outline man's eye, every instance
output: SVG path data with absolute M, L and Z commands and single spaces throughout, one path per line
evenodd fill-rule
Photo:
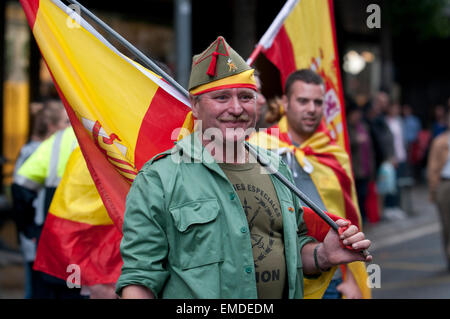
M 224 95 L 219 95 L 213 98 L 216 100 L 221 101 L 226 101 L 228 98 L 228 96 Z
M 253 95 L 244 95 L 240 97 L 241 100 L 245 102 L 247 102 L 251 101 L 254 97 Z
M 314 100 L 315 105 L 318 106 L 322 106 L 323 104 L 323 100 Z
M 309 101 L 309 100 L 305 98 L 302 98 L 298 99 L 299 103 L 303 105 L 308 103 Z

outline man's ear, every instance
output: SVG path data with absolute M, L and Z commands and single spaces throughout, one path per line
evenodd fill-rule
M 191 94 L 189 94 L 189 99 L 192 111 L 193 116 L 196 118 L 198 118 L 198 98 L 197 98 Z
M 285 111 L 289 110 L 288 109 L 288 98 L 286 94 L 283 94 L 282 99 L 283 106 Z

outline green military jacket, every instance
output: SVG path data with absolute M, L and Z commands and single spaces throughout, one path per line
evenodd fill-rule
M 194 133 L 176 143 L 175 147 L 157 156 L 145 164 L 138 174 L 127 197 L 123 228 L 123 237 L 120 248 L 123 261 L 122 272 L 116 286 L 116 290 L 119 295 L 122 288 L 128 285 L 142 285 L 147 287 L 159 298 L 258 298 L 256 283 L 254 261 L 248 223 L 238 195 L 224 173 Z M 300 251 L 304 244 L 315 240 L 305 235 L 307 231 L 302 216 L 303 212 L 298 199 L 284 185 L 271 175 L 272 180 L 282 209 L 289 298 L 303 298 L 303 278 L 302 263 Z M 259 148 L 259 152 L 271 161 L 272 165 L 279 166 L 279 171 L 292 181 L 291 173 L 277 155 Z

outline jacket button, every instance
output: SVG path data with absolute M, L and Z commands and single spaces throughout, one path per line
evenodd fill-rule
M 235 198 L 235 194 L 234 193 L 230 193 L 230 200 L 234 200 Z
M 245 272 L 249 274 L 252 273 L 252 269 L 250 266 L 245 268 Z
M 247 231 L 247 227 L 243 226 L 243 228 L 242 226 L 240 230 L 242 233 L 246 233 Z

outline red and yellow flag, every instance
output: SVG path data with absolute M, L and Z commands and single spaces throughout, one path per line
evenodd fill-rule
M 86 192 L 78 194 L 81 198 L 91 191 L 93 197 L 100 196 L 105 208 L 112 223 L 95 223 L 98 214 L 105 215 L 103 210 L 89 207 L 88 200 L 67 200 L 65 206 L 57 205 L 52 207 L 45 224 L 36 261 L 36 268 L 62 278 L 67 277 L 66 269 L 56 259 L 67 261 L 76 260 L 87 269 L 80 269 L 84 274 L 93 273 L 86 270 L 93 265 L 89 260 L 99 258 L 97 262 L 109 263 L 106 252 L 110 252 L 112 261 L 122 261 L 114 256 L 119 253 L 118 246 L 120 239 L 112 229 L 113 224 L 121 234 L 126 196 L 137 173 L 144 163 L 156 154 L 173 146 L 173 142 L 178 136 L 171 136 L 176 128 L 184 127 L 191 131 L 193 124 L 188 100 L 161 78 L 123 55 L 83 19 L 59 0 L 20 0 L 35 38 L 69 116 L 94 184 L 82 186 Z M 89 252 L 93 244 L 102 238 L 109 240 L 110 246 L 101 253 Z M 92 280 L 83 275 L 81 279 L 93 284 L 100 276 L 93 276 Z M 52 259 L 50 253 L 44 253 L 44 247 L 52 247 L 54 254 Z M 60 194 L 70 195 L 68 189 Z M 67 211 L 74 211 L 69 219 Z M 82 233 L 84 238 L 74 239 Z M 77 249 L 72 248 L 77 239 Z M 75 166 L 68 166 L 70 173 Z M 97 232 L 89 232 L 96 227 Z M 83 218 L 87 214 L 92 217 Z
M 119 277 L 122 264 L 119 247 L 122 235 L 114 224 L 108 214 L 91 177 L 80 149 L 78 146 L 72 153 L 68 161 L 64 175 L 53 197 L 45 223 L 44 230 L 41 235 L 34 267 L 39 270 L 63 279 L 69 275 L 68 270 L 68 265 L 77 265 L 80 269 L 80 278 L 82 285 L 87 285 L 115 283 Z
M 252 64 L 259 52 L 263 52 L 266 56 L 279 70 L 283 87 L 288 76 L 296 70 L 305 68 L 315 70 L 325 81 L 325 90 L 324 119 L 332 137 L 340 145 L 349 151 L 349 146 L 345 118 L 343 93 L 337 49 L 333 7 L 333 0 L 288 0 L 270 27 L 261 39 L 257 47 L 247 62 Z
M 172 132 L 176 128 L 182 127 L 190 110 L 189 102 L 169 85 L 154 74 L 129 59 L 118 51 L 80 16 L 74 17 L 74 12 L 58 0 L 21 0 L 34 36 L 65 106 L 91 174 L 108 211 L 115 224 L 121 229 L 124 204 L 124 198 L 137 172 L 147 160 L 161 151 L 173 146 Z

